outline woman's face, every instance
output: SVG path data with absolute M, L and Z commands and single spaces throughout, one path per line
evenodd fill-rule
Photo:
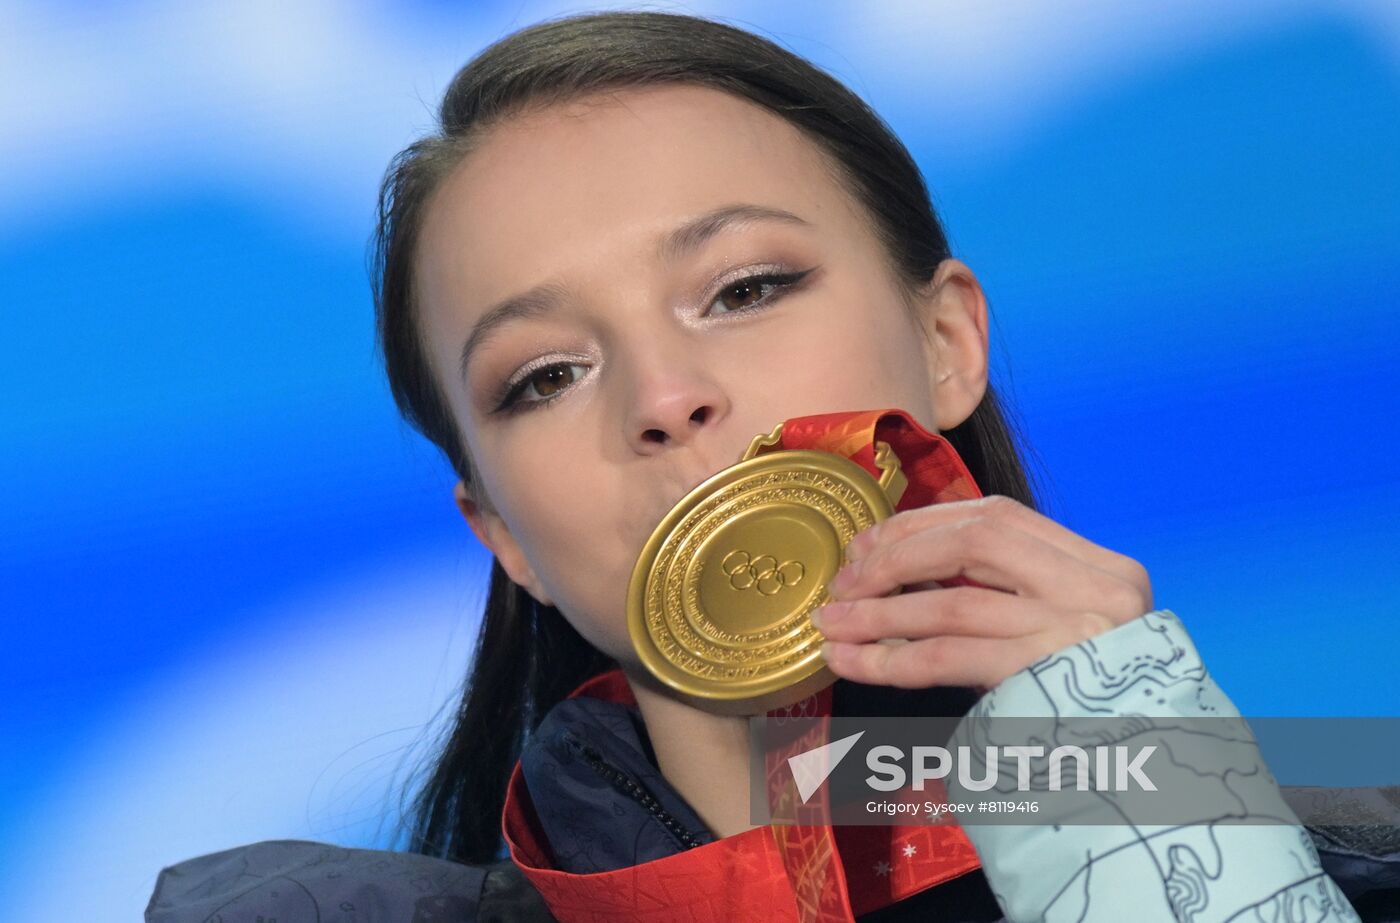
M 425 216 L 416 267 L 422 330 L 434 369 L 468 446 L 487 504 L 477 505 L 458 484 L 457 499 L 471 526 L 515 581 L 543 603 L 556 605 L 588 641 L 627 666 L 637 667 L 626 632 L 625 598 L 632 567 L 652 529 L 677 500 L 703 479 L 738 461 L 754 436 L 793 416 L 898 406 L 935 432 L 961 423 L 980 401 L 986 381 L 986 309 L 980 286 L 964 264 L 947 260 L 918 304 L 927 336 L 907 308 L 865 214 L 835 179 L 817 147 L 781 118 L 740 98 L 702 87 L 663 86 L 605 94 L 513 118 L 492 129 L 438 189 Z

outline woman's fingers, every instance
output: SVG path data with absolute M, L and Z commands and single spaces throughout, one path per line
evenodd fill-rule
M 940 635 L 976 636 L 998 638 L 1016 638 L 1045 629 L 1044 605 L 1009 593 L 974 587 L 950 587 L 905 593 L 889 597 L 865 598 L 829 603 L 812 612 L 812 620 L 826 638 L 833 641 L 861 643 L 890 638 L 916 639 Z
M 1145 569 L 1136 561 L 1096 545 L 1007 497 L 939 504 L 897 514 L 854 538 L 846 550 L 847 564 L 828 585 L 831 602 L 813 616 L 827 639 L 822 652 L 833 672 L 856 682 L 912 688 L 946 685 L 971 686 L 985 691 L 1042 657 L 1127 622 L 1152 609 L 1152 589 Z M 940 586 L 963 577 L 981 586 Z
M 829 585 L 830 594 L 836 601 L 879 597 L 902 586 L 966 576 L 987 587 L 1043 601 L 1063 610 L 1101 612 L 1121 623 L 1150 610 L 1151 602 L 1139 586 L 1091 565 L 1000 517 L 968 514 L 944 524 L 931 525 L 893 541 L 882 540 L 856 561 L 847 564 Z
M 949 525 L 973 518 L 982 518 L 1012 526 L 1089 565 L 1105 572 L 1137 588 L 1140 594 L 1151 601 L 1151 585 L 1146 569 L 1135 559 L 1096 544 L 1040 513 L 1009 497 L 1001 495 L 991 495 L 977 499 L 930 505 L 900 512 L 856 535 L 847 547 L 847 560 L 860 560 L 879 547 L 889 545 L 933 527 Z
M 1062 616 L 1048 621 L 1044 630 L 1017 638 L 993 638 L 941 635 L 898 643 L 856 643 L 829 641 L 823 645 L 823 655 L 830 669 L 839 676 L 857 683 L 915 689 L 937 686 L 970 686 L 985 691 L 1043 657 L 1093 636 L 1099 631 L 1085 632 L 1090 625 L 1097 625 L 1101 631 L 1113 626 L 1104 617 L 1068 618 Z

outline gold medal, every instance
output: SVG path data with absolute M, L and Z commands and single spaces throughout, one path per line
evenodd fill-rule
M 643 664 L 660 682 L 700 707 L 725 714 L 751 715 L 792 704 L 835 681 L 820 655 L 821 635 L 810 622 L 810 612 L 827 601 L 826 585 L 843 563 L 845 546 L 856 533 L 890 516 L 907 484 L 896 455 L 884 441 L 875 444 L 879 480 L 853 460 L 824 450 L 779 448 L 782 424 L 769 433 L 757 435 L 739 462 L 711 476 L 686 494 L 659 523 L 645 544 L 630 578 L 627 607 L 629 634 Z

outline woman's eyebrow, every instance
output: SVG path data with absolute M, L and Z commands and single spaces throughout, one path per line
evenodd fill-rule
M 711 238 L 726 230 L 761 221 L 774 221 L 810 227 L 810 222 L 791 212 L 775 207 L 745 203 L 737 203 L 720 207 L 689 220 L 661 236 L 657 243 L 656 254 L 662 262 L 674 262 L 697 250 Z M 475 324 L 465 341 L 459 356 L 459 375 L 465 380 L 470 360 L 475 352 L 504 325 L 513 321 L 543 316 L 556 310 L 569 296 L 568 288 L 557 283 L 545 283 L 501 301 L 485 312 Z

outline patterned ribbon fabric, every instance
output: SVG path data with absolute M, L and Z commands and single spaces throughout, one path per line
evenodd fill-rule
M 980 861 L 964 830 L 954 822 L 914 825 L 834 827 L 828 823 L 825 785 L 805 804 L 796 798 L 786 758 L 827 743 L 826 720 L 815 722 L 811 731 L 766 757 L 768 796 L 776 822 L 639 865 L 602 873 L 575 874 L 554 870 L 517 763 L 509 781 L 501 826 L 512 859 L 541 893 L 554 916 L 565 923 L 690 921 L 696 923 L 759 919 L 797 923 L 842 923 L 979 868 Z M 898 457 L 909 483 L 895 511 L 982 496 L 973 478 L 947 439 L 924 429 L 903 410 L 889 409 L 804 416 L 785 421 L 780 448 L 825 450 L 854 460 L 878 479 L 874 443 L 887 442 Z M 590 696 L 635 706 L 635 699 L 621 669 L 585 681 L 569 697 Z M 796 704 L 767 713 L 769 721 L 832 716 L 832 686 Z M 944 585 L 978 585 L 961 577 Z

